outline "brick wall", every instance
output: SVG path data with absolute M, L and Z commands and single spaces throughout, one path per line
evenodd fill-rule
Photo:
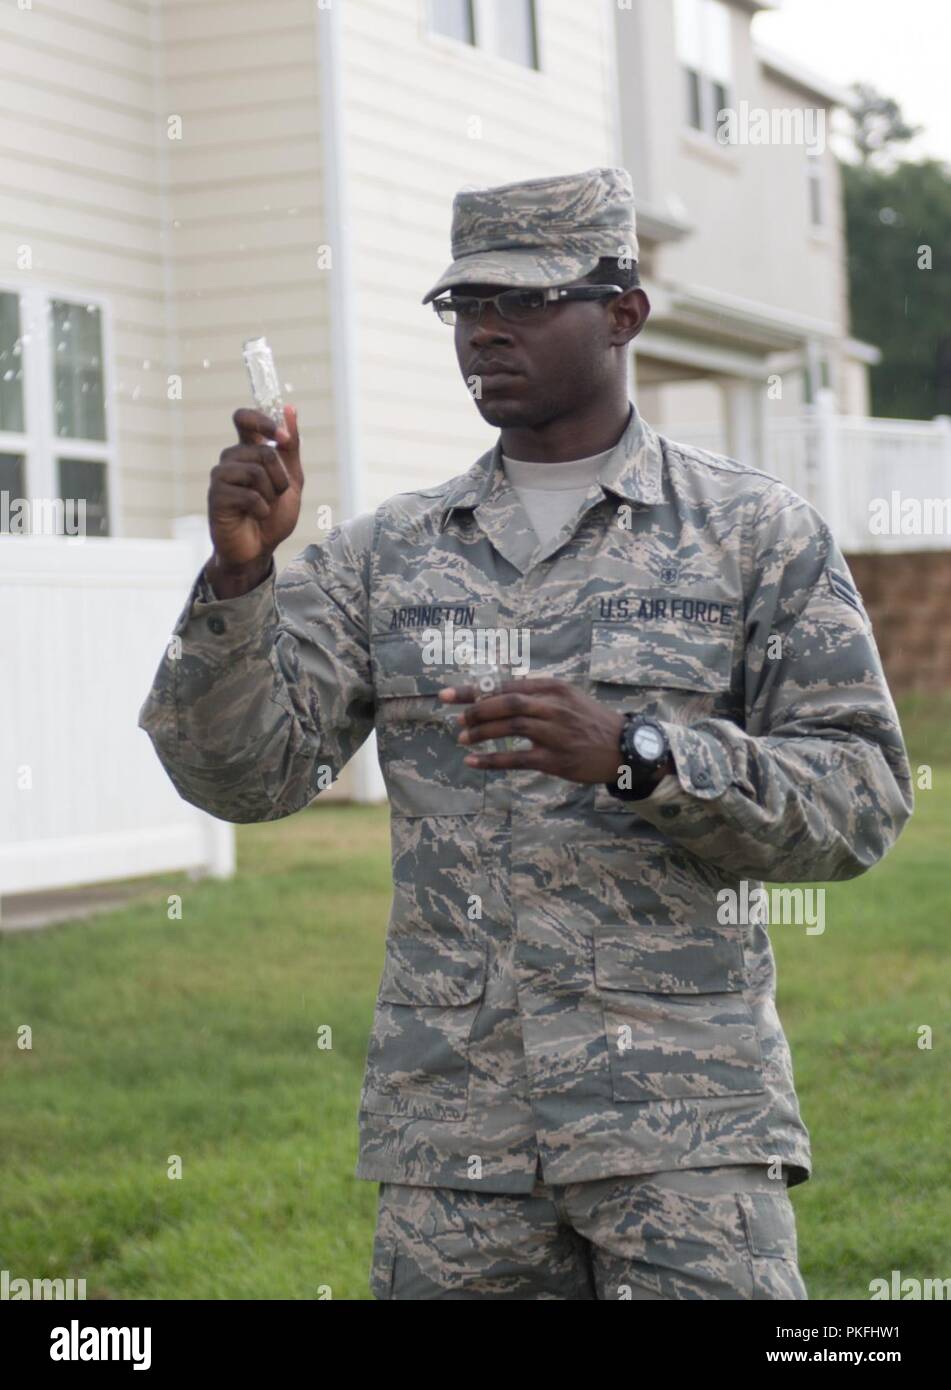
M 906 554 L 847 555 L 847 562 L 868 611 L 893 697 L 913 691 L 938 691 L 951 688 L 951 551 L 922 551 Z

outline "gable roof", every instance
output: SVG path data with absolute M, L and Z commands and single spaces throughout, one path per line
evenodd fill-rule
M 819 96 L 826 105 L 849 106 L 851 97 L 847 89 L 817 74 L 794 59 L 772 48 L 756 43 L 754 47 L 756 55 L 763 67 L 788 85 L 810 95 Z

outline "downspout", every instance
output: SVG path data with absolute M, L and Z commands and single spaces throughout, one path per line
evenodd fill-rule
M 164 32 L 160 0 L 151 0 L 149 8 L 149 29 L 152 63 L 153 98 L 159 202 L 161 267 L 163 286 L 163 321 L 165 344 L 164 354 L 166 407 L 171 412 L 169 434 L 171 461 L 173 522 L 169 534 L 174 534 L 175 523 L 184 515 L 186 502 L 184 400 L 173 402 L 168 398 L 168 374 L 182 374 L 181 345 L 176 296 L 176 279 L 174 266 L 174 234 L 170 180 L 169 143 L 165 126 L 167 115 L 167 87 L 164 57 Z M 121 455 L 117 466 L 122 469 Z
M 332 4 L 315 7 L 315 29 L 317 48 L 327 241 L 331 249 L 332 267 L 328 279 L 331 334 L 332 400 L 340 517 L 335 520 L 348 520 L 366 510 L 358 433 L 356 324 L 349 240 L 350 219 L 347 194 L 345 121 L 341 48 L 341 6 Z
M 350 220 L 346 166 L 346 129 L 340 5 L 332 1 L 315 5 L 315 34 L 320 105 L 326 239 L 331 249 L 332 265 L 328 278 L 333 435 L 336 450 L 339 514 L 334 521 L 348 520 L 368 510 L 360 444 L 357 390 L 358 365 L 357 320 L 349 243 Z M 350 762 L 353 796 L 358 802 L 379 801 L 386 795 L 377 760 L 375 738 L 372 734 Z
M 602 62 L 607 105 L 609 106 L 610 140 L 610 163 L 616 167 L 622 166 L 624 157 L 623 118 L 618 67 L 619 59 L 619 38 L 616 26 L 618 10 L 616 0 L 603 0 L 604 28 L 604 41 L 602 47 Z M 627 391 L 629 399 L 636 403 L 637 377 L 636 338 L 627 355 Z M 635 205 L 638 190 L 635 189 Z

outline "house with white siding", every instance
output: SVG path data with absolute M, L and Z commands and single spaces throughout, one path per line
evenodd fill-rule
M 632 171 L 641 206 L 642 269 L 652 289 L 653 318 L 637 349 L 639 394 L 646 416 L 672 428 L 699 417 L 720 426 L 719 444 L 740 455 L 762 457 L 769 420 L 797 414 L 830 387 L 847 415 L 868 413 L 867 365 L 879 359 L 878 349 L 850 338 L 840 174 L 829 140 L 834 109 L 849 99 L 843 90 L 754 43 L 750 21 L 755 12 L 777 8 L 770 0 L 641 0 L 616 12 L 622 160 Z M 733 131 L 719 112 L 736 113 Z
M 468 403 L 447 336 L 419 296 L 447 260 L 451 197 L 458 188 L 620 162 L 631 169 L 639 202 L 642 272 L 654 309 L 633 366 L 642 413 L 659 425 L 717 429 L 734 452 L 763 451 L 768 417 L 792 415 L 830 386 L 846 414 L 866 413 L 865 367 L 877 350 L 849 337 L 837 164 L 828 146 L 817 155 L 798 145 L 725 145 L 717 138 L 716 109 L 736 105 L 828 109 L 842 96 L 826 83 L 755 47 L 749 23 L 761 0 L 630 0 L 630 4 L 548 0 L 197 0 L 54 0 L 0 11 L 5 63 L 4 205 L 0 236 L 0 488 L 15 496 L 84 497 L 91 534 L 165 537 L 175 516 L 202 511 L 208 471 L 231 438 L 230 412 L 248 396 L 239 352 L 244 338 L 266 333 L 302 422 L 312 503 L 296 541 L 316 538 L 318 501 L 335 518 L 372 506 L 397 489 L 435 482 L 466 466 L 488 441 L 486 428 Z M 783 394 L 767 398 L 766 379 L 779 372 Z

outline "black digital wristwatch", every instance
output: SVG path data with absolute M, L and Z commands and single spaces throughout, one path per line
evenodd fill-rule
M 623 789 L 615 783 L 605 783 L 607 790 L 621 800 L 640 800 L 647 796 L 653 788 L 657 772 L 670 757 L 670 745 L 662 725 L 655 719 L 626 712 L 619 740 L 621 774 L 631 785 Z M 624 767 L 630 770 L 625 776 Z

